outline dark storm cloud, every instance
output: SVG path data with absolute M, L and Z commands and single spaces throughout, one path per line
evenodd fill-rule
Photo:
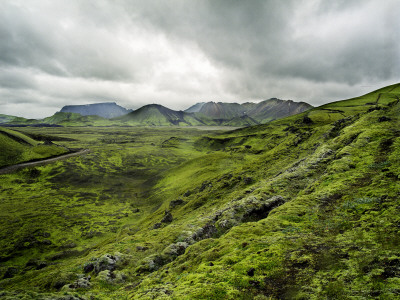
M 398 19 L 392 13 L 400 8 L 396 1 L 312 1 L 232 1 L 228 6 L 226 2 L 216 1 L 198 3 L 193 7 L 178 10 L 168 7 L 147 11 L 151 24 L 166 28 L 170 33 L 189 40 L 194 39 L 202 50 L 218 65 L 225 67 L 235 78 L 228 76 L 227 85 L 241 78 L 242 85 L 238 84 L 236 92 L 245 91 L 259 81 L 284 81 L 283 85 L 290 86 L 290 80 L 295 78 L 324 83 L 338 83 L 353 86 L 365 81 L 376 82 L 399 79 L 399 52 L 398 41 L 394 36 L 399 30 Z M 254 90 L 250 96 L 256 96 L 261 90 Z
M 131 1 L 125 0 L 105 1 L 61 1 L 34 0 L 28 1 L 4 1 L 0 13 L 0 113 L 21 113 L 21 107 L 12 104 L 25 103 L 27 111 L 40 111 L 43 117 L 65 105 L 112 100 L 128 107 L 134 107 L 155 102 L 177 109 L 185 108 L 197 101 L 235 101 L 258 100 L 274 97 L 306 101 L 315 105 L 368 92 L 375 88 L 400 81 L 398 0 L 362 0 L 320 1 L 316 0 L 224 1 L 177 0 L 167 1 Z M 32 109 L 35 105 L 43 107 L 43 110 Z

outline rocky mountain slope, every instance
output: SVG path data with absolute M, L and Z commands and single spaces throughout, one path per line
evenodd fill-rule
M 295 102 L 291 100 L 282 100 L 274 98 L 257 103 L 253 103 L 249 102 L 241 104 L 235 103 L 211 102 L 203 103 L 199 103 L 191 107 L 186 111 L 194 112 L 199 117 L 206 117 L 211 119 L 228 120 L 239 117 L 247 116 L 254 120 L 256 124 L 261 124 L 273 120 L 278 119 L 299 113 L 311 109 L 312 106 L 304 102 Z
M 303 102 L 297 102 L 290 100 L 283 100 L 272 98 L 271 99 L 260 102 L 254 105 L 247 103 L 245 107 L 247 108 L 245 113 L 249 116 L 256 120 L 261 124 L 274 120 L 280 119 L 289 116 L 293 115 L 309 110 L 313 107 L 307 103 Z
M 206 102 L 200 102 L 198 103 L 197 103 L 185 110 L 185 112 L 193 113 L 195 112 L 199 112 L 202 107 Z

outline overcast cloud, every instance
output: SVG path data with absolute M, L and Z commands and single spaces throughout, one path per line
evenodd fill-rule
M 398 16 L 400 12 L 400 2 L 396 0 L 290 0 L 282 1 L 174 0 L 164 1 L 98 0 L 94 1 L 74 0 L 0 0 L 0 113 L 36 118 L 50 116 L 65 105 L 115 101 L 126 108 L 136 108 L 149 103 L 158 103 L 174 109 L 184 109 L 197 102 L 204 101 L 244 102 L 257 101 L 274 97 L 304 101 L 316 105 L 360 95 L 389 84 L 400 82 L 400 22 Z

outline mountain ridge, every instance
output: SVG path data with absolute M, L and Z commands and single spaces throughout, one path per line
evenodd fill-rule
M 78 113 L 83 116 L 92 115 L 96 115 L 108 119 L 117 117 L 128 113 L 132 111 L 125 108 L 116 104 L 116 102 L 102 102 L 98 103 L 79 105 L 66 105 L 59 111 L 62 112 Z
M 305 111 L 314 107 L 305 102 L 296 102 L 292 100 L 283 100 L 276 98 L 271 98 L 257 103 L 253 102 L 246 102 L 241 104 L 237 103 L 217 102 L 209 101 L 211 102 L 201 102 L 194 105 L 185 111 L 194 112 L 197 116 L 202 115 L 216 119 L 230 119 L 247 115 L 258 123 L 263 123 Z
M 184 126 L 234 126 L 238 127 L 255 125 L 267 122 L 305 111 L 313 107 L 305 102 L 297 102 L 290 100 L 281 100 L 276 98 L 272 98 L 258 103 L 247 102 L 242 104 L 236 103 L 214 102 L 201 102 L 194 105 L 183 111 L 174 110 L 159 104 L 151 104 L 145 105 L 135 110 L 128 110 L 118 105 L 114 102 L 109 102 L 79 105 L 68 105 L 63 107 L 60 111 L 49 117 L 39 120 L 22 118 L 4 115 L 0 115 L 0 120 L 5 124 L 16 126 L 19 124 L 23 125 L 48 124 L 67 126 Z

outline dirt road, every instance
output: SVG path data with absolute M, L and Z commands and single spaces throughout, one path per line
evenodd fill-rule
M 45 164 L 54 162 L 59 160 L 66 159 L 71 157 L 88 153 L 91 150 L 87 149 L 84 149 L 77 152 L 65 154 L 60 156 L 55 157 L 41 160 L 37 161 L 22 163 L 2 168 L 0 168 L 0 174 L 4 174 L 13 172 L 26 167 L 30 167 L 39 165 L 43 165 Z

